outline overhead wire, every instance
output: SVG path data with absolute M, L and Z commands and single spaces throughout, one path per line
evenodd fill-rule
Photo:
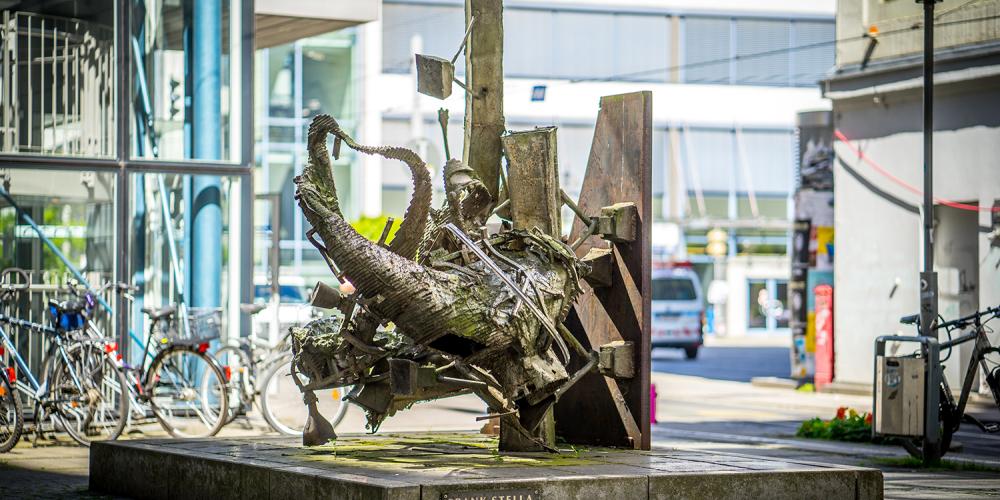
M 876 162 L 864 153 L 860 148 L 853 144 L 849 138 L 839 129 L 834 129 L 834 137 L 843 144 L 863 162 L 887 179 L 908 191 L 919 196 L 923 196 L 923 190 L 907 182 Z M 934 202 L 953 208 L 978 212 L 1000 212 L 1000 206 L 994 207 L 986 207 L 957 202 L 945 198 L 935 197 Z
M 648 69 L 625 73 L 619 73 L 605 77 L 572 79 L 569 83 L 598 82 L 617 81 L 656 73 L 669 72 L 722 64 L 736 61 L 759 58 L 819 48 L 844 42 L 858 41 L 871 38 L 868 33 L 838 39 L 836 38 L 808 44 L 769 50 L 746 54 L 739 54 L 726 57 Z M 964 19 L 935 23 L 935 28 L 959 24 L 990 20 L 1000 18 L 1000 15 L 992 15 L 975 18 Z M 882 37 L 912 32 L 922 27 L 922 22 L 916 22 L 908 26 L 881 32 L 876 36 Z

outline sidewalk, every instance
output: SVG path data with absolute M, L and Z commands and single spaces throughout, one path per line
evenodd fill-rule
M 654 446 L 722 450 L 757 456 L 879 468 L 884 472 L 886 498 L 929 499 L 952 498 L 1000 498 L 1000 438 L 975 431 L 960 431 L 958 439 L 967 445 L 964 453 L 949 453 L 945 458 L 950 467 L 966 470 L 926 469 L 915 467 L 902 447 L 803 439 L 794 436 L 801 421 L 813 417 L 832 418 L 838 407 L 847 406 L 863 411 L 870 410 L 871 398 L 867 396 L 802 392 L 786 389 L 758 387 L 745 383 L 714 380 L 698 377 L 654 373 L 652 378 L 658 389 L 657 413 L 660 423 L 653 427 Z
M 653 447 L 659 449 L 698 450 L 777 458 L 782 460 L 873 467 L 884 472 L 886 498 L 1000 498 L 1000 438 L 978 433 L 963 434 L 965 441 L 984 453 L 950 453 L 946 459 L 960 470 L 914 468 L 907 460 L 905 451 L 897 447 L 800 439 L 793 436 L 801 420 L 817 416 L 829 419 L 840 405 L 867 411 L 870 404 L 869 397 L 834 394 L 820 394 L 756 387 L 746 383 L 714 380 L 698 377 L 653 373 L 653 380 L 658 386 L 657 414 L 661 422 L 653 427 Z M 4 498 L 93 498 L 87 491 L 89 450 L 62 441 L 35 447 L 24 441 L 10 453 L 0 455 L 0 481 Z M 387 421 L 383 431 L 465 429 L 478 428 L 474 418 L 483 412 L 483 404 L 473 397 L 462 397 L 417 406 Z M 238 420 L 223 431 L 222 436 L 262 435 L 264 428 L 261 421 L 252 418 L 248 429 Z M 341 432 L 357 432 L 362 424 L 360 413 L 351 410 Z M 151 432 L 147 437 L 162 437 L 162 433 Z

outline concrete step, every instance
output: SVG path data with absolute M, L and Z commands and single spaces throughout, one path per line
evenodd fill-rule
M 262 438 L 128 441 L 93 444 L 90 457 L 90 488 L 97 492 L 144 498 L 287 498 L 296 500 L 358 498 L 457 500 L 471 498 L 511 498 L 519 500 L 597 498 L 659 499 L 674 498 L 816 498 L 882 498 L 884 480 L 879 470 L 697 450 L 660 450 L 646 451 L 575 447 L 558 454 L 540 453 L 497 454 L 495 439 L 476 434 L 437 433 L 343 436 L 333 445 L 304 449 L 296 438 Z

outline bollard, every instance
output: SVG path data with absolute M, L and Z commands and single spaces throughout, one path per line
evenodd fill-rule
M 650 409 L 649 413 L 650 417 L 650 424 L 657 424 L 656 413 L 656 403 L 657 393 L 655 384 L 650 384 Z

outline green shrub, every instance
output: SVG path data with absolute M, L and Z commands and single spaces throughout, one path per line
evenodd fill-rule
M 378 241 L 388 220 L 389 216 L 381 215 L 377 217 L 370 217 L 364 216 L 358 219 L 351 224 L 354 229 L 360 234 L 371 241 Z M 391 242 L 400 225 L 399 220 L 395 220 L 390 230 L 385 243 Z

